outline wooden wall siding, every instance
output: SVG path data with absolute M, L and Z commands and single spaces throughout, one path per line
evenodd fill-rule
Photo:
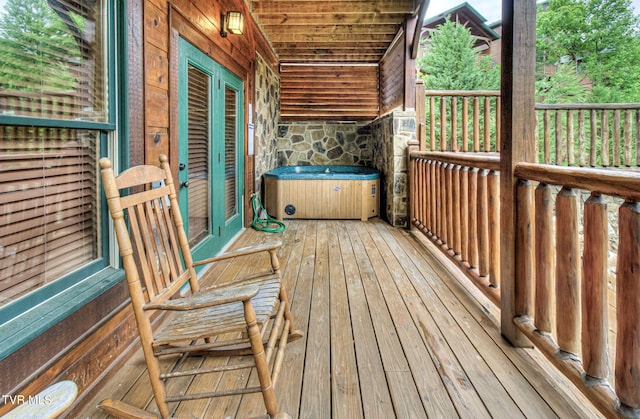
M 327 65 L 305 66 L 281 64 L 281 117 L 282 121 L 307 120 L 371 120 L 376 118 L 378 114 L 378 67 L 374 65 Z
M 405 92 L 405 57 L 406 43 L 403 31 L 380 63 L 380 114 L 385 114 L 398 107 L 403 105 Z

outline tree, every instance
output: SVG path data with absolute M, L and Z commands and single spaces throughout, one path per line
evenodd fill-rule
M 61 91 L 74 89 L 76 81 L 69 69 L 80 61 L 80 52 L 75 39 L 61 18 L 45 0 L 8 0 L 5 6 L 5 12 L 0 17 L 0 87 L 8 90 L 33 91 Z
M 474 48 L 474 39 L 469 29 L 458 23 L 452 22 L 447 19 L 444 24 L 440 25 L 431 34 L 430 40 L 426 44 L 422 41 L 425 48 L 425 54 L 418 59 L 418 67 L 427 89 L 455 90 L 500 89 L 500 72 L 498 67 L 492 63 L 489 57 L 482 57 Z
M 538 41 L 537 48 L 543 64 L 572 63 L 579 73 L 583 74 L 593 82 L 593 88 L 590 100 L 597 103 L 616 102 L 640 102 L 640 19 L 634 15 L 630 0 L 550 0 L 547 6 L 539 11 L 537 22 Z
M 582 85 L 573 63 L 562 63 L 557 67 L 557 71 L 551 75 L 536 81 L 536 88 L 537 96 L 541 102 L 554 104 L 565 103 L 583 103 L 587 100 L 588 94 L 586 87 Z

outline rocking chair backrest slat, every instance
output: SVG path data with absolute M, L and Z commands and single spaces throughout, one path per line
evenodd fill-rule
M 185 282 L 190 281 L 191 291 L 197 291 L 198 287 L 187 238 L 184 230 L 174 186 L 166 156 L 160 156 L 161 167 L 146 165 L 128 169 L 115 178 L 109 159 L 102 159 L 100 163 L 105 191 L 108 200 L 129 285 L 131 292 L 140 296 L 142 306 L 149 301 L 160 302 L 168 300 L 178 291 Z M 129 189 L 129 194 L 125 196 L 120 195 L 122 189 Z

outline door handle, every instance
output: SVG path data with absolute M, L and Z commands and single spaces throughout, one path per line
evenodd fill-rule
M 184 181 L 180 183 L 180 187 L 183 188 L 188 188 L 189 186 L 189 181 Z

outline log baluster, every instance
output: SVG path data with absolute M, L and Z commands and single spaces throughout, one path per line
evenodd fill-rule
M 436 107 L 435 106 L 435 97 L 429 97 L 429 106 L 430 128 L 430 136 L 429 151 L 436 151 L 436 123 L 435 116 L 436 118 L 435 111 Z
M 500 210 L 499 171 L 491 170 L 488 176 L 489 222 L 489 236 L 490 258 L 490 265 L 489 269 L 490 283 L 493 288 L 500 288 Z
M 479 124 L 479 99 L 477 96 L 473 98 L 473 152 L 480 152 L 480 131 Z
M 440 100 L 440 139 L 441 151 L 447 151 L 447 119 L 446 104 L 446 100 L 443 96 Z
M 609 166 L 610 162 L 609 139 L 609 121 L 608 112 L 606 109 L 601 111 L 601 166 Z
M 453 171 L 454 165 L 449 163 L 446 167 L 446 182 L 445 186 L 446 190 L 446 225 L 447 249 L 453 252 L 455 245 L 453 237 L 453 186 L 452 188 Z
M 430 173 L 430 169 L 429 161 L 421 158 L 420 172 L 421 186 L 421 190 L 424 191 L 424 195 L 423 199 L 419 199 L 421 207 L 421 214 L 422 222 L 429 232 L 432 228 L 430 221 L 430 214 L 431 208 L 429 204 L 430 200 L 430 181 L 429 177 Z
M 623 152 L 624 156 L 624 160 L 623 164 L 628 167 L 632 166 L 633 157 L 632 156 L 632 146 L 633 148 L 632 139 L 632 114 L 631 110 L 625 110 L 624 115 L 624 126 L 623 130 L 624 136 L 623 143 L 624 141 L 624 150 Z
M 596 146 L 597 140 L 597 112 L 594 108 L 590 112 L 590 150 L 589 165 L 593 167 L 597 166 L 597 150 Z
M 457 97 L 452 95 L 451 100 L 451 106 L 450 115 L 451 121 L 451 151 L 458 151 L 459 149 L 458 145 L 457 130 Z
M 567 114 L 566 119 L 567 127 L 566 131 L 567 139 L 567 145 L 566 143 L 567 151 L 567 160 L 569 165 L 572 166 L 575 164 L 575 149 L 574 142 L 575 144 L 574 123 L 574 112 L 571 110 L 567 110 Z
M 552 334 L 554 330 L 555 320 L 555 302 L 554 283 L 555 265 L 553 223 L 553 204 L 552 189 L 548 184 L 540 183 L 535 192 L 535 258 L 536 262 L 535 301 L 535 325 L 537 330 L 543 333 Z
M 520 179 L 517 184 L 516 192 L 517 206 L 516 211 L 517 239 L 515 260 L 517 277 L 515 295 L 515 311 L 518 316 L 529 316 L 533 313 L 531 309 L 532 305 L 533 269 L 533 222 L 534 224 L 533 211 L 532 186 L 529 180 Z
M 606 380 L 609 373 L 608 350 L 608 319 L 607 315 L 608 305 L 608 266 L 607 262 L 609 241 L 608 232 L 607 206 L 602 196 L 593 192 L 584 205 L 584 246 L 582 280 L 582 362 L 587 375 L 602 381 Z
M 454 165 L 452 172 L 452 181 L 451 185 L 452 189 L 452 204 L 451 223 L 453 227 L 453 232 L 451 240 L 452 242 L 452 247 L 455 255 L 461 255 L 461 238 L 460 213 L 460 203 L 461 199 L 460 190 L 460 177 L 461 165 Z
M 578 164 L 582 167 L 586 165 L 586 155 L 585 151 L 586 137 L 585 112 L 582 108 L 578 113 Z
M 469 129 L 468 125 L 469 117 L 468 113 L 469 101 L 468 97 L 464 96 L 462 102 L 462 151 L 467 153 L 469 146 Z
M 448 217 L 447 210 L 447 178 L 446 173 L 448 164 L 443 162 L 440 166 L 439 184 L 440 196 L 440 215 L 439 236 L 441 240 L 443 245 L 448 245 L 447 228 Z
M 569 354 L 579 355 L 581 347 L 580 338 L 580 261 L 578 229 L 578 196 L 574 190 L 564 186 L 556 197 L 556 289 L 557 339 L 560 349 Z
M 619 208 L 619 241 L 617 267 L 616 298 L 617 312 L 616 355 L 615 370 L 615 389 L 621 403 L 625 406 L 635 409 L 638 414 L 640 406 L 640 275 L 640 203 L 627 201 Z
M 487 277 L 489 274 L 489 222 L 488 199 L 488 185 L 487 180 L 488 170 L 483 169 L 478 172 L 477 191 L 477 211 L 478 243 L 478 272 L 480 277 Z
M 432 209 L 431 212 L 431 234 L 435 236 L 437 234 L 438 222 L 438 204 L 439 198 L 437 194 L 438 193 L 437 182 L 438 181 L 437 174 L 437 161 L 431 161 L 429 169 L 430 173 L 431 202 Z
M 560 111 L 556 111 L 555 114 L 555 165 L 561 165 L 564 159 L 563 155 L 562 138 L 562 116 Z
M 469 211 L 468 212 L 469 252 L 469 256 L 468 261 L 471 269 L 476 270 L 479 262 L 478 245 L 478 230 L 477 209 L 477 198 L 478 194 L 477 190 L 478 174 L 478 168 L 470 168 L 468 179 L 468 201 L 469 199 L 468 207 Z
M 468 262 L 470 257 L 469 246 L 469 171 L 469 166 L 463 166 L 460 175 L 460 194 L 461 198 L 460 207 L 460 218 L 461 240 L 461 260 L 464 262 Z
M 613 146 L 613 165 L 618 168 L 621 164 L 621 137 L 620 133 L 621 125 L 621 114 L 619 109 L 613 110 L 613 130 L 612 134 Z
M 543 164 L 551 164 L 551 144 L 550 140 L 551 136 L 551 127 L 550 114 L 549 110 L 544 110 L 543 119 L 543 131 L 544 153 L 544 157 Z
M 490 97 L 484 97 L 484 125 L 483 129 L 484 139 L 484 151 L 487 152 L 491 151 L 490 133 L 491 117 L 491 106 Z

